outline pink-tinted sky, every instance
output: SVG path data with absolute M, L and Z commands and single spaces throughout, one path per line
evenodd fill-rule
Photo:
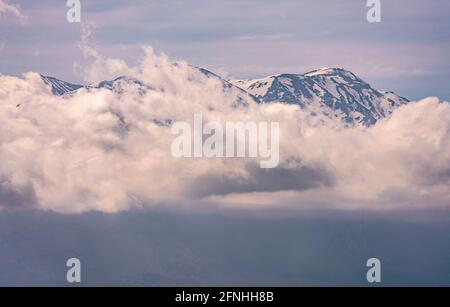
M 133 64 L 141 55 L 142 44 L 149 44 L 175 58 L 184 59 L 192 64 L 210 69 L 231 78 L 251 78 L 280 73 L 302 73 L 321 66 L 335 66 L 349 69 L 376 87 L 394 91 L 411 99 L 433 96 L 450 99 L 450 22 L 448 18 L 450 2 L 446 0 L 423 1 L 411 0 L 382 1 L 382 23 L 372 25 L 366 21 L 366 0 L 191 0 L 138 0 L 134 1 L 114 0 L 107 1 L 93 0 L 82 0 L 82 24 L 66 22 L 66 0 L 29 1 L 25 0 L 4 0 L 0 2 L 19 7 L 20 14 L 5 10 L 0 15 L 0 73 L 18 75 L 28 71 L 36 71 L 79 83 L 83 78 L 74 68 L 74 63 L 81 61 L 82 55 L 77 46 L 81 38 L 83 25 L 89 24 L 94 26 L 91 41 L 102 54 L 123 59 Z

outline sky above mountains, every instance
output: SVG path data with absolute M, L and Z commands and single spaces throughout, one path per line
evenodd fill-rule
M 175 58 L 183 59 L 194 65 L 204 67 L 230 78 L 252 78 L 281 73 L 302 73 L 323 66 L 343 67 L 356 73 L 375 87 L 394 91 L 410 99 L 438 96 L 446 100 L 450 100 L 450 58 L 450 23 L 447 14 L 450 10 L 450 2 L 443 0 L 429 2 L 417 0 L 382 1 L 382 23 L 372 25 L 366 21 L 366 1 L 360 0 L 343 1 L 327 0 L 237 0 L 221 1 L 215 0 L 183 1 L 179 0 L 151 1 L 138 0 L 131 2 L 122 0 L 100 1 L 96 0 L 82 1 L 82 23 L 70 23 L 66 21 L 66 1 L 58 0 L 26 1 L 22 0 L 0 0 L 0 74 L 19 75 L 28 71 L 36 71 L 74 82 L 82 82 L 86 77 L 75 63 L 83 63 L 83 52 L 77 47 L 80 41 L 89 40 L 100 53 L 108 57 L 118 57 L 133 65 L 140 59 L 142 45 L 149 44 Z

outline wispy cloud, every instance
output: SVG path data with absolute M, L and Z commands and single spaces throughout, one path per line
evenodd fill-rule
M 5 15 L 9 14 L 19 18 L 22 21 L 26 19 L 26 18 L 21 11 L 18 5 L 8 3 L 6 0 L 0 0 L 0 18 L 2 14 L 6 14 Z

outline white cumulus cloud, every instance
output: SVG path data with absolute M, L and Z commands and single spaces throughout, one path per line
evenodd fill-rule
M 0 208 L 36 208 L 68 213 L 96 210 L 114 212 L 139 207 L 150 207 L 166 203 L 190 206 L 201 203 L 213 206 L 256 208 L 300 208 L 365 209 L 378 210 L 402 208 L 447 207 L 450 199 L 450 104 L 432 97 L 401 107 L 389 118 L 370 128 L 357 127 L 351 128 L 326 120 L 322 121 L 296 106 L 278 105 L 258 105 L 249 100 L 249 107 L 232 107 L 239 92 L 235 89 L 225 89 L 217 78 L 209 78 L 184 62 L 172 62 L 167 56 L 156 54 L 151 47 L 146 47 L 143 59 L 137 67 L 128 67 L 124 61 L 103 58 L 93 49 L 84 50 L 92 57 L 92 65 L 84 68 L 89 79 L 108 78 L 112 75 L 126 74 L 147 84 L 152 89 L 143 94 L 132 85 L 125 86 L 121 95 L 105 89 L 79 91 L 73 95 L 64 97 L 54 96 L 37 73 L 26 73 L 23 78 L 0 75 Z M 249 159 L 175 159 L 171 153 L 171 143 L 174 138 L 168 126 L 159 124 L 155 119 L 193 121 L 193 113 L 202 113 L 205 121 L 280 121 L 280 168 L 265 171 L 256 167 L 258 160 Z

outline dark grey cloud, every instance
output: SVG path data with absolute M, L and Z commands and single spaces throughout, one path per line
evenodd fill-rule
M 229 174 L 208 174 L 195 179 L 188 185 L 187 190 L 191 196 L 200 197 L 219 195 L 225 195 L 235 193 L 268 192 L 289 191 L 302 191 L 317 188 L 322 186 L 331 187 L 334 182 L 334 175 L 323 168 L 318 167 L 302 166 L 291 168 L 281 166 L 273 169 L 263 169 L 255 164 L 247 164 L 246 168 L 247 174 L 246 178 L 232 176 Z
M 19 188 L 10 184 L 9 180 L 0 180 L 0 209 L 21 209 L 33 207 L 37 204 L 35 193 L 33 188 L 30 184 Z
M 425 187 L 429 186 L 438 185 L 444 185 L 450 187 L 450 166 L 447 162 L 447 165 L 443 165 L 438 168 L 432 168 L 420 167 L 417 172 L 417 178 L 418 184 Z M 449 132 L 449 138 L 450 136 L 450 130 Z

